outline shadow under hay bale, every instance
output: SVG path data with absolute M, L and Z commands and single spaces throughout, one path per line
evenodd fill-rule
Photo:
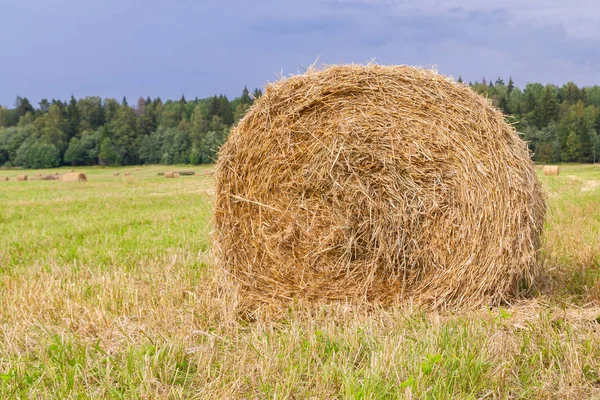
M 17 177 L 17 181 L 26 181 L 28 180 L 28 176 L 26 175 L 18 175 Z
M 386 305 L 398 299 L 437 308 L 470 308 L 500 303 L 517 295 L 521 283 L 530 283 L 538 271 L 536 256 L 545 213 L 544 200 L 526 144 L 485 97 L 432 71 L 403 66 L 352 65 L 313 70 L 271 84 L 230 134 L 219 154 L 216 173 L 215 248 L 218 262 L 238 284 L 246 306 L 283 303 L 296 296 L 315 301 L 366 301 Z
M 543 171 L 545 176 L 555 176 L 559 175 L 559 167 L 557 166 L 550 166 L 546 165 L 548 166 L 544 166 Z
M 65 182 L 86 182 L 87 178 L 85 174 L 80 172 L 75 172 L 71 173 L 68 173 L 62 176 L 60 176 L 59 180 Z

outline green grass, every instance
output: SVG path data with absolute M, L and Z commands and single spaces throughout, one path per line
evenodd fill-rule
M 341 304 L 309 308 L 300 303 L 291 306 L 285 317 L 248 322 L 238 317 L 236 292 L 212 265 L 210 255 L 212 178 L 206 174 L 212 167 L 196 167 L 197 176 L 166 179 L 156 175 L 165 167 L 120 168 L 121 177 L 112 176 L 117 169 L 87 168 L 88 182 L 14 181 L 15 171 L 0 171 L 12 180 L 0 183 L 0 398 L 323 398 L 372 399 L 419 398 L 441 399 L 514 398 L 600 398 L 600 184 L 600 166 L 562 166 L 560 177 L 540 177 L 548 196 L 549 212 L 541 259 L 546 271 L 532 290 L 532 297 L 502 308 L 452 314 L 427 313 L 409 306 L 376 310 Z M 32 177 L 39 171 L 26 171 Z

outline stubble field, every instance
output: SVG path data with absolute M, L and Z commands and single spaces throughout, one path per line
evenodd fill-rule
M 210 255 L 211 205 L 214 193 L 211 167 L 195 167 L 196 176 L 167 179 L 156 175 L 166 167 L 80 169 L 88 175 L 88 182 L 15 181 L 16 171 L 0 171 L 10 182 L 0 181 L 0 398 L 405 398 L 600 398 L 600 166 L 562 166 L 559 177 L 540 177 L 548 197 L 548 213 L 541 259 L 545 271 L 527 296 L 501 308 L 455 313 L 431 313 L 404 305 L 383 309 L 335 303 L 315 308 L 296 302 L 283 317 L 250 321 L 239 316 L 236 293 L 213 264 Z

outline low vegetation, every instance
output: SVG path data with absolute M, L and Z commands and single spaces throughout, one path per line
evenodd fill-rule
M 333 304 L 314 309 L 299 302 L 291 305 L 286 315 L 274 320 L 259 317 L 250 322 L 238 314 L 239 296 L 210 261 L 210 237 L 214 188 L 209 166 L 195 167 L 196 175 L 170 179 L 158 175 L 165 167 L 119 168 L 85 168 L 87 182 L 16 181 L 16 171 L 0 171 L 11 179 L 0 184 L 0 398 L 474 398 L 600 398 L 600 167 L 596 166 L 561 165 L 560 175 L 546 177 L 538 170 L 549 205 L 541 260 L 547 273 L 537 281 L 529 297 L 503 307 L 466 313 L 426 313 L 408 304 L 383 309 Z M 28 175 L 49 175 L 57 170 L 31 170 Z

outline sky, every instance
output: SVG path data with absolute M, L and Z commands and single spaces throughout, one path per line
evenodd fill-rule
M 440 73 L 469 81 L 513 77 L 518 87 L 533 81 L 561 85 L 569 81 L 585 86 L 600 84 L 600 2 L 593 0 L 306 0 L 299 1 L 232 0 L 0 0 L 0 105 L 13 106 L 17 95 L 26 96 L 36 105 L 43 98 L 65 99 L 95 95 L 120 99 L 125 95 L 132 104 L 140 96 L 179 99 L 182 94 L 189 98 L 224 94 L 231 98 L 239 96 L 244 86 L 261 88 L 283 76 L 297 73 L 311 64 L 356 63 L 405 64 L 437 69 Z

